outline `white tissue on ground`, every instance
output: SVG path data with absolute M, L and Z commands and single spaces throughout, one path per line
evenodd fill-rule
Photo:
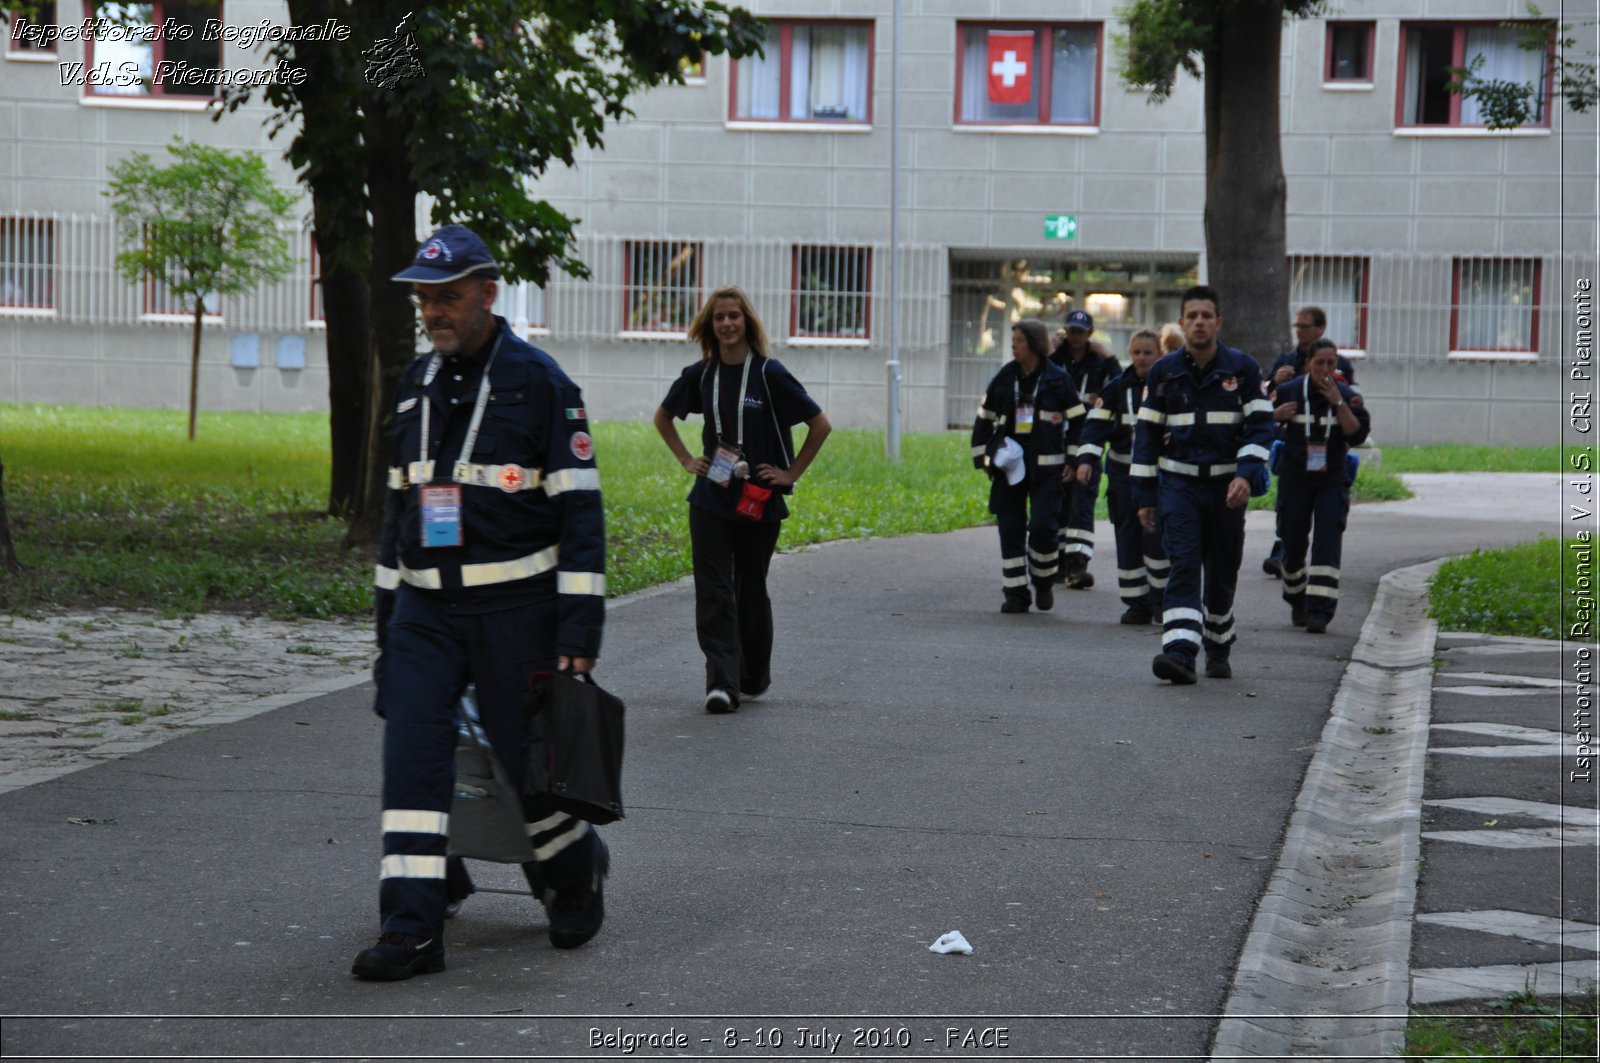
M 973 947 L 959 931 L 951 931 L 943 935 L 929 947 L 930 951 L 941 954 L 953 954 L 972 955 Z

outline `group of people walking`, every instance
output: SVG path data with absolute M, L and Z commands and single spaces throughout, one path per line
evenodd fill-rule
M 1245 511 L 1250 497 L 1267 494 L 1274 471 L 1277 478 L 1277 543 L 1263 567 L 1281 578 L 1291 622 L 1313 633 L 1325 632 L 1337 605 L 1342 536 L 1357 462 L 1350 450 L 1366 440 L 1371 420 L 1354 385 L 1354 368 L 1322 334 L 1327 316 L 1312 306 L 1296 315 L 1297 346 L 1281 356 L 1265 378 L 1255 358 L 1221 342 L 1221 302 L 1215 289 L 1197 284 L 1181 297 L 1178 346 L 1170 330 L 1140 329 L 1130 338 L 1127 367 L 1089 341 L 1093 322 L 1083 310 L 1069 313 L 1059 346 L 1047 355 L 1043 323 L 1027 318 L 1013 325 L 1012 361 L 995 374 L 981 400 L 972 434 L 972 462 L 991 476 L 989 508 L 996 517 L 1001 543 L 1003 613 L 1052 609 L 1055 583 L 1088 590 L 1094 511 L 1102 469 L 1107 480 L 1107 511 L 1114 528 L 1122 624 L 1162 623 L 1162 647 L 1151 663 L 1154 675 L 1175 684 L 1195 683 L 1201 653 L 1208 678 L 1229 678 L 1235 631 L 1233 604 L 1243 552 Z
M 486 244 L 467 228 L 448 224 L 433 233 L 393 281 L 408 284 L 434 349 L 404 370 L 396 394 L 386 513 L 376 576 L 376 713 L 384 719 L 380 938 L 354 958 L 352 973 L 384 982 L 444 970 L 443 923 L 474 890 L 463 862 L 448 852 L 455 752 L 463 692 L 476 684 L 476 719 L 519 798 L 533 859 L 522 866 L 531 891 L 547 910 L 551 944 L 566 949 L 588 942 L 601 927 L 610 854 L 594 827 L 523 784 L 531 758 L 546 757 L 541 719 L 527 711 L 529 680 L 548 671 L 588 675 L 599 661 L 605 612 L 605 532 L 598 471 L 582 393 L 549 355 L 525 342 L 492 310 L 501 273 Z M 1281 573 L 1295 622 L 1323 631 L 1337 599 L 1339 538 L 1349 500 L 1345 451 L 1365 438 L 1368 420 L 1330 342 L 1312 343 L 1290 360 L 1269 397 L 1254 359 L 1220 343 L 1220 304 L 1214 290 L 1196 286 L 1182 297 L 1181 347 L 1163 354 L 1172 337 L 1144 329 L 1132 337 L 1126 369 L 1090 338 L 1094 322 L 1081 310 L 1069 314 L 1053 351 L 1043 323 L 1023 319 L 1012 328 L 1011 358 L 986 389 L 972 435 L 973 461 L 992 476 L 989 504 L 1001 536 L 1003 612 L 1052 609 L 1056 583 L 1087 591 L 1100 476 L 1106 476 L 1124 624 L 1163 623 L 1157 677 L 1194 683 L 1196 655 L 1204 649 L 1208 676 L 1227 676 L 1245 502 L 1265 489 L 1275 423 L 1283 437 L 1279 463 Z M 693 481 L 687 496 L 699 644 L 705 659 L 705 711 L 729 714 L 770 687 L 773 631 L 767 576 L 790 495 L 832 431 L 826 414 L 771 352 L 763 325 L 746 295 L 732 286 L 713 292 L 687 330 L 700 355 L 674 379 L 653 418 L 665 445 Z M 676 420 L 702 417 L 698 454 L 679 435 Z M 797 451 L 792 430 L 808 428 Z

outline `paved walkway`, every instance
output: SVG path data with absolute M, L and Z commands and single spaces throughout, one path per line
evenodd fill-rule
M 1248 943 L 1270 884 L 1295 881 L 1288 850 L 1318 857 L 1313 832 L 1293 825 L 1327 754 L 1358 748 L 1335 737 L 1397 742 L 1327 708 L 1330 690 L 1360 709 L 1359 672 L 1389 673 L 1399 640 L 1377 628 L 1378 575 L 1446 554 L 1528 538 L 1559 520 L 1555 477 L 1495 478 L 1495 520 L 1455 501 L 1451 485 L 1418 478 L 1421 501 L 1361 507 L 1352 515 L 1340 616 L 1326 637 L 1291 628 L 1276 585 L 1246 564 L 1235 680 L 1170 690 L 1148 677 L 1158 630 L 1121 628 L 1112 591 L 1061 592 L 1055 614 L 1000 618 L 993 530 L 847 544 L 780 557 L 773 568 L 782 673 L 772 694 L 726 718 L 701 713 L 688 591 L 680 585 L 614 604 L 605 677 L 630 704 L 629 819 L 608 830 L 618 862 L 605 934 L 575 954 L 549 951 L 524 899 L 483 895 L 450 928 L 450 973 L 377 989 L 348 979 L 348 956 L 370 936 L 379 727 L 361 685 L 314 698 L 274 692 L 255 715 L 244 683 L 295 684 L 289 676 L 224 667 L 206 683 L 238 675 L 236 724 L 207 729 L 198 696 L 178 740 L 126 753 L 101 743 L 95 770 L 60 776 L 82 749 L 32 745 L 51 780 L 0 794 L 0 918 L 9 944 L 0 966 L 0 1011 L 76 1018 L 7 1021 L 0 1053 L 182 1052 L 588 1056 L 593 1032 L 679 1029 L 714 1038 L 756 1026 L 884 1029 L 948 1057 L 943 1030 L 1008 1030 L 1011 1055 L 1206 1056 L 1242 972 L 1279 964 Z M 87 685 L 7 711 L 120 716 L 117 699 L 178 705 L 179 688 L 118 691 L 155 647 L 115 626 L 68 671 Z M 327 685 L 360 684 L 370 639 L 364 625 L 338 626 L 349 640 L 327 657 L 291 647 L 332 648 L 337 633 L 296 627 L 264 643 L 273 668 L 319 669 Z M 84 639 L 67 623 L 0 644 L 7 694 L 34 681 L 43 642 Z M 929 956 L 927 944 L 956 928 L 976 946 L 972 958 Z M 1251 515 L 1247 559 L 1258 563 L 1271 536 L 1268 516 Z M 1398 972 L 1361 975 L 1400 988 L 1401 1023 L 1412 964 L 1403 947 Z M 1347 1053 L 1349 1023 L 1295 1056 Z M 152 627 L 182 661 L 202 633 Z M 1340 957 L 1295 956 L 1300 972 L 1337 970 Z M 256 627 L 240 623 L 227 635 L 249 659 Z M 1318 919 L 1334 924 L 1349 898 L 1329 896 Z M 160 738 L 163 716 L 123 726 Z M 1445 893 L 1425 914 L 1468 910 Z M 1538 914 L 1546 909 L 1513 899 L 1496 908 Z M 1337 804 L 1331 818 L 1351 822 L 1353 804 Z M 1095 568 L 1113 567 L 1104 535 Z M 84 1017 L 161 1014 L 161 1021 Z

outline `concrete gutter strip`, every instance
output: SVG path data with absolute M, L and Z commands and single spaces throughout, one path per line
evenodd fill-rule
M 1394 1059 L 1399 1053 L 1409 1012 L 1410 948 L 1420 850 L 1420 821 L 1437 626 L 1426 615 L 1428 581 L 1440 561 L 1394 570 L 1382 579 L 1291 816 L 1280 859 L 1252 923 L 1213 1045 L 1212 1060 L 1305 1057 Z

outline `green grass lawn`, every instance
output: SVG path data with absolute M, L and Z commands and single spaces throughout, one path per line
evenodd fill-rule
M 197 441 L 185 442 L 183 413 L 167 411 L 0 405 L 0 452 L 14 537 L 26 573 L 0 582 L 0 608 L 12 610 L 104 604 L 181 614 L 214 609 L 311 616 L 364 615 L 369 609 L 372 556 L 342 547 L 343 523 L 324 518 L 329 465 L 326 416 L 201 413 Z M 881 432 L 836 430 L 793 501 L 780 546 L 788 548 L 829 540 L 942 531 L 988 523 L 986 480 L 971 468 L 967 435 L 959 432 L 905 435 L 900 464 L 885 461 Z M 594 426 L 606 500 L 610 592 L 622 595 L 690 572 L 685 498 L 691 484 L 647 423 L 601 423 Z M 1400 448 L 1387 448 L 1382 469 L 1364 469 L 1353 492 L 1357 502 L 1406 497 L 1392 470 L 1453 460 L 1477 462 L 1468 468 L 1542 467 L 1548 455 L 1476 448 L 1427 448 L 1418 459 Z M 697 449 L 697 424 L 679 426 Z
M 1587 582 L 1589 601 L 1593 602 L 1593 547 L 1574 540 L 1546 539 L 1493 551 L 1480 551 L 1444 562 L 1430 585 L 1430 613 L 1441 629 L 1554 640 L 1572 636 L 1572 621 L 1576 619 L 1577 597 L 1570 592 L 1578 588 L 1580 575 Z M 1567 611 L 1567 623 L 1563 624 L 1563 604 Z

